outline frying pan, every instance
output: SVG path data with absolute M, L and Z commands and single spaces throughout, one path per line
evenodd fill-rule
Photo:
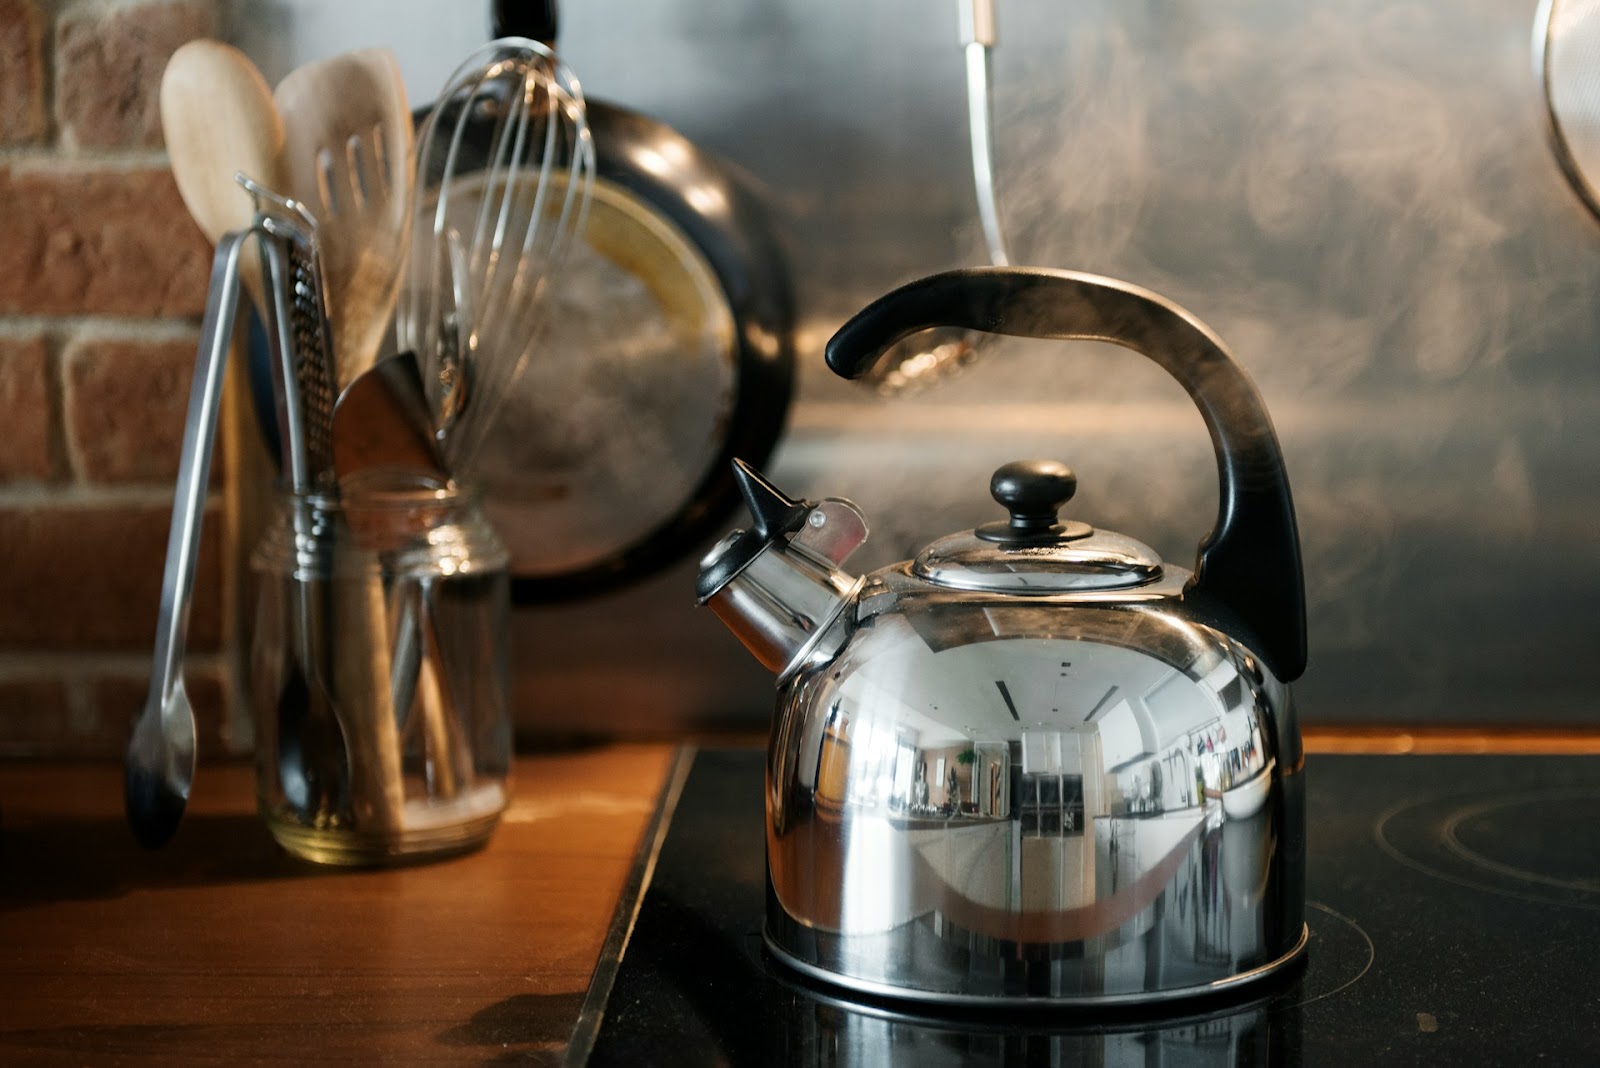
M 589 594 L 638 579 L 676 561 L 723 525 L 741 500 L 732 476 L 732 457 L 770 456 L 783 428 L 794 387 L 794 312 L 788 272 L 764 207 L 752 189 L 727 166 L 665 124 L 590 97 L 588 116 L 596 154 L 595 189 L 586 231 L 570 255 L 553 293 L 542 337 L 484 452 L 483 479 L 492 518 L 512 552 L 513 596 L 520 601 L 551 601 Z M 492 11 L 495 37 L 520 36 L 553 44 L 557 27 L 556 3 L 497 0 Z M 485 120 L 479 146 L 486 149 L 491 121 Z

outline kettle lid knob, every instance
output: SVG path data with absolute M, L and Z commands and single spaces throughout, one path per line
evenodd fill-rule
M 1081 522 L 1058 522 L 1058 511 L 1076 494 L 1077 478 L 1068 465 L 1052 460 L 1026 460 L 1007 463 L 995 471 L 990 481 L 990 492 L 994 499 L 1010 512 L 1010 521 L 986 523 L 974 532 L 983 540 L 1010 545 L 1034 544 L 1080 538 L 1092 533 L 1092 528 Z

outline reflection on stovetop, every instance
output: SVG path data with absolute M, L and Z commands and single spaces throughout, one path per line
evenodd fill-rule
M 1227 999 L 1201 999 L 1152 1009 L 934 1012 L 907 1001 L 867 999 L 797 975 L 765 951 L 760 934 L 764 881 L 761 753 L 711 750 L 691 755 L 671 794 L 641 897 L 623 902 L 619 918 L 635 918 L 630 937 L 602 961 L 572 1048 L 595 1064 L 969 1065 L 974 1064 L 1361 1064 L 1386 1062 L 1525 1063 L 1543 1055 L 1552 1063 L 1593 1062 L 1600 1047 L 1600 923 L 1600 851 L 1594 818 L 1600 760 L 1581 757 L 1312 757 L 1309 762 L 1309 944 L 1305 966 Z

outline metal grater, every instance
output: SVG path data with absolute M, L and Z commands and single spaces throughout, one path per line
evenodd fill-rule
M 331 353 L 316 249 L 296 237 L 289 241 L 289 265 L 292 290 L 291 323 L 294 363 L 305 425 L 305 446 L 310 474 L 314 484 L 321 485 L 333 477 L 331 430 L 335 396 L 331 370 Z
M 269 306 L 266 324 L 279 407 L 280 439 L 283 444 L 282 467 L 294 492 L 302 493 L 328 487 L 333 481 L 331 430 L 336 393 L 331 342 L 314 221 L 299 203 L 281 197 L 240 175 L 239 182 L 255 199 Z

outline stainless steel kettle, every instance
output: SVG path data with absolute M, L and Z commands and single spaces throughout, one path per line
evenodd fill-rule
M 895 341 L 925 327 L 950 326 L 1018 336 L 1109 340 L 1143 353 L 1176 377 L 1199 407 L 1217 452 L 1220 513 L 1191 574 L 1133 539 L 1056 516 L 1077 486 L 1071 470 L 1049 460 L 1006 464 L 989 487 L 1010 517 L 934 541 L 915 558 L 857 578 L 841 567 L 868 532 L 859 508 L 845 500 L 794 501 L 742 463 L 737 472 L 755 525 L 724 538 L 703 561 L 697 594 L 778 677 L 778 708 L 768 754 L 766 805 L 768 880 L 766 939 L 774 953 L 804 973 L 868 993 L 950 1003 L 1109 1004 L 1160 1000 L 1229 989 L 1281 970 L 1304 950 L 1304 792 L 1300 736 L 1287 683 L 1302 674 L 1306 657 L 1302 576 L 1294 514 L 1279 444 L 1257 391 L 1214 333 L 1171 302 L 1122 282 L 1067 271 L 983 267 L 931 276 L 887 294 L 855 316 L 828 343 L 826 361 L 842 377 L 862 376 Z

